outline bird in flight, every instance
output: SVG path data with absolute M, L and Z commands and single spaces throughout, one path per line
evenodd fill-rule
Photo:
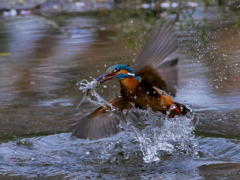
M 148 39 L 136 59 L 133 67 L 123 64 L 115 65 L 106 69 L 105 73 L 95 80 L 100 84 L 114 78 L 120 79 L 120 92 L 121 96 L 112 99 L 108 102 L 113 107 L 119 111 L 121 111 L 135 107 L 142 109 L 150 108 L 154 111 L 159 111 L 166 115 L 170 118 L 187 114 L 190 110 L 185 105 L 175 102 L 171 97 L 176 95 L 176 90 L 178 79 L 177 69 L 178 59 L 176 55 L 177 46 L 177 39 L 172 23 L 168 23 L 164 25 L 157 24 L 151 33 Z M 88 139 L 97 139 L 107 137 L 115 134 L 119 132 L 120 128 L 118 127 L 119 119 L 109 115 L 111 107 L 107 105 L 98 108 L 93 112 L 87 116 L 79 120 L 73 128 L 73 132 L 72 135 L 79 138 Z

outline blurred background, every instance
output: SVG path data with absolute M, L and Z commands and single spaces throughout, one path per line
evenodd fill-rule
M 176 100 L 189 106 L 195 114 L 194 119 L 199 122 L 196 126 L 196 135 L 203 138 L 204 143 L 209 149 L 208 138 L 213 137 L 221 138 L 225 143 L 232 142 L 231 138 L 235 139 L 238 145 L 240 134 L 240 8 L 240 0 L 91 0 L 1 0 L 0 5 L 0 142 L 9 142 L 26 137 L 44 137 L 50 134 L 69 132 L 71 123 L 94 110 L 97 106 L 87 103 L 78 108 L 82 95 L 76 84 L 83 79 L 91 80 L 104 72 L 107 67 L 121 63 L 131 64 L 142 46 L 150 31 L 157 21 L 163 21 L 170 20 L 174 21 L 179 44 L 178 53 L 180 57 L 179 74 L 180 78 Z M 118 81 L 112 81 L 99 89 L 99 93 L 106 99 L 116 96 L 118 92 Z M 239 172 L 240 164 L 229 167 L 234 172 Z M 208 174 L 208 168 L 201 167 L 203 177 Z M 239 154 L 239 148 L 231 151 L 232 155 Z M 223 151 L 215 156 L 225 158 Z M 227 146 L 232 150 L 236 145 Z M 220 143 L 216 142 L 213 147 Z
M 177 100 L 189 105 L 194 111 L 206 114 L 213 111 L 219 116 L 230 111 L 230 117 L 239 115 L 235 110 L 239 110 L 240 101 L 239 44 L 239 31 L 240 17 L 239 13 L 240 1 L 236 0 L 223 1 L 219 0 L 186 1 L 138 0 L 93 0 L 89 1 L 69 0 L 2 0 L 0 4 L 0 126 L 0 137 L 11 137 L 17 135 L 27 135 L 68 131 L 70 122 L 74 119 L 95 108 L 87 104 L 79 109 L 76 108 L 81 98 L 81 94 L 76 83 L 85 78 L 90 80 L 103 72 L 106 67 L 119 63 L 132 63 L 152 27 L 157 21 L 165 21 L 170 19 L 176 22 L 176 32 L 178 33 L 180 62 L 179 69 L 180 80 Z M 238 135 L 240 131 L 232 132 L 231 127 L 236 125 L 235 120 L 228 121 L 226 125 L 221 131 L 218 127 L 225 121 L 211 120 L 211 132 L 223 134 L 228 133 Z M 112 84 L 109 88 L 101 89 L 100 92 L 107 100 L 118 93 L 118 82 L 111 82 Z M 204 118 L 198 126 L 198 131 L 204 131 L 205 123 L 209 126 L 209 118 Z

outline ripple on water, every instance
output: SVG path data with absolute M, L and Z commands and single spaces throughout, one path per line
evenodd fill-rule
M 61 175 L 65 177 L 70 177 L 91 174 L 95 177 L 104 173 L 109 179 L 114 170 L 121 171 L 127 174 L 126 167 L 136 171 L 140 170 L 144 172 L 149 165 L 145 167 L 145 163 L 165 161 L 167 157 L 176 156 L 173 154 L 192 154 L 194 147 L 194 137 L 192 133 L 193 127 L 191 124 L 191 118 L 184 117 L 174 118 L 170 120 L 165 117 L 159 116 L 148 110 L 145 111 L 136 109 L 123 115 L 128 119 L 120 125 L 126 130 L 112 137 L 92 141 L 73 138 L 70 133 L 65 133 L 33 138 L 25 138 L 0 144 L 0 150 L 1 154 L 0 171 L 1 174 L 22 175 L 29 177 L 40 177 Z M 181 126 L 176 126 L 181 121 Z M 137 117 L 139 121 L 135 121 Z
M 209 137 L 207 138 L 200 137 L 196 138 L 182 126 L 188 122 L 181 118 L 172 120 L 176 122 L 169 122 L 170 120 L 165 119 L 166 122 L 154 128 L 152 123 L 144 127 L 138 124 L 132 128 L 134 122 L 127 123 L 130 127 L 123 132 L 111 137 L 92 141 L 73 138 L 70 133 L 64 133 L 40 137 L 24 138 L 18 140 L 0 144 L 0 174 L 15 176 L 26 176 L 27 178 L 38 177 L 52 177 L 61 175 L 66 178 L 72 179 L 77 178 L 85 178 L 87 177 L 111 179 L 116 178 L 122 178 L 130 176 L 136 176 L 141 179 L 175 177 L 181 177 L 184 179 L 195 177 L 199 177 L 198 168 L 200 168 L 201 174 L 207 174 L 205 166 L 210 166 L 214 169 L 214 164 L 233 162 L 240 162 L 239 144 L 239 140 Z M 181 127 L 175 129 L 175 123 L 179 123 Z M 195 141 L 198 141 L 198 148 L 195 147 Z M 197 149 L 199 154 L 195 155 Z
M 66 107 L 69 106 L 73 106 L 73 104 L 69 101 L 71 100 L 65 99 L 52 99 L 54 100 L 49 100 L 43 101 L 39 103 L 39 106 L 47 107 L 54 106 L 62 106 Z

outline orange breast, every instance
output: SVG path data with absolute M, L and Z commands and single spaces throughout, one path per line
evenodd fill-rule
M 138 82 L 136 78 L 134 77 L 130 78 L 126 78 L 121 80 L 121 84 L 129 91 L 133 91 L 132 92 L 137 88 L 138 84 Z M 126 74 L 129 72 L 126 70 L 121 70 L 117 73 L 120 74 Z
M 138 84 L 138 82 L 135 77 L 131 78 L 126 78 L 122 80 L 121 81 L 122 85 L 129 91 L 133 91 L 137 88 Z

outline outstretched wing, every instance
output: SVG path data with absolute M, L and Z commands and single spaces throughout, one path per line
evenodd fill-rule
M 119 122 L 119 118 L 113 115 L 115 114 L 110 111 L 110 107 L 102 106 L 95 110 L 94 112 L 87 116 L 79 120 L 73 129 L 74 129 L 72 135 L 83 139 L 97 139 L 111 136 L 119 132 L 120 130 L 118 126 Z M 108 103 L 110 103 L 120 111 L 125 110 L 123 109 L 128 109 L 132 106 L 131 105 L 128 101 L 121 97 L 118 97 L 113 99 Z
M 136 74 L 141 76 L 143 81 L 149 82 L 152 86 L 155 86 L 161 89 L 174 96 L 175 96 L 176 92 L 176 88 L 178 80 L 178 75 L 176 65 L 177 67 L 178 59 L 176 55 L 177 46 L 178 48 L 177 42 L 177 38 L 172 24 L 170 23 L 164 25 L 158 24 L 156 26 L 151 33 L 149 38 L 143 47 L 143 48 L 136 60 Z

